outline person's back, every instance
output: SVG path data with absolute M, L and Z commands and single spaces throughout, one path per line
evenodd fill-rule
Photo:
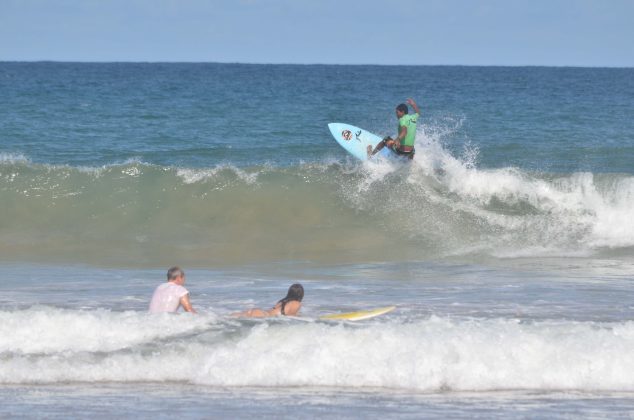
M 416 129 L 417 125 L 417 121 L 419 116 L 418 112 L 414 114 L 405 114 L 400 117 L 398 121 L 398 129 L 400 133 L 402 126 L 407 128 L 405 137 L 400 142 L 401 147 L 413 148 L 415 143 Z
M 155 313 L 158 312 L 176 312 L 180 304 L 180 299 L 189 293 L 185 287 L 169 282 L 160 285 L 155 289 L 149 308 L 149 312 Z
M 233 313 L 232 316 L 239 317 L 255 317 L 286 316 L 296 316 L 301 308 L 304 295 L 304 290 L 302 284 L 292 284 L 288 290 L 286 297 L 277 302 L 275 306 L 270 310 L 268 311 L 256 308 L 251 309 L 243 312 Z
M 193 309 L 189 300 L 189 291 L 183 286 L 185 279 L 184 272 L 178 267 L 172 267 L 168 272 L 168 282 L 159 285 L 155 290 L 150 303 L 149 308 L 149 313 L 173 312 L 177 311 L 179 306 L 183 306 L 186 312 L 195 312 Z

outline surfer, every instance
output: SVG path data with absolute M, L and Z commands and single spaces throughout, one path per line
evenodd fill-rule
M 274 307 L 267 311 L 255 308 L 242 312 L 232 314 L 232 316 L 239 317 L 258 317 L 287 316 L 296 316 L 301 307 L 301 303 L 304 296 L 304 290 L 302 284 L 294 284 L 289 287 L 286 297 L 278 301 Z
M 176 266 L 170 268 L 167 273 L 167 282 L 160 285 L 156 288 L 152 297 L 149 307 L 149 313 L 176 312 L 181 305 L 186 312 L 196 313 L 191 304 L 188 290 L 183 286 L 185 282 L 185 273 L 180 267 Z
M 408 157 L 409 159 L 413 159 L 415 152 L 414 146 L 417 121 L 420 111 L 415 101 L 411 98 L 406 101 L 416 112 L 412 115 L 408 114 L 408 106 L 403 103 L 399 104 L 396 108 L 396 115 L 398 119 L 398 135 L 396 139 L 393 139 L 389 136 L 385 137 L 373 150 L 371 145 L 367 147 L 368 158 L 370 158 L 381 150 L 386 146 L 396 154 Z

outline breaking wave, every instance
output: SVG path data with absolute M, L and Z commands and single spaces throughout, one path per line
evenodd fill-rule
M 528 172 L 516 168 L 478 169 L 474 162 L 475 151 L 466 149 L 463 157 L 457 159 L 434 140 L 419 143 L 417 157 L 410 165 L 391 162 L 358 164 L 345 161 L 312 162 L 286 167 L 269 165 L 239 168 L 228 164 L 207 168 L 176 168 L 131 161 L 94 168 L 33 164 L 26 156 L 4 155 L 0 158 L 0 256 L 10 260 L 38 260 L 73 261 L 100 264 L 163 264 L 166 258 L 196 265 L 292 260 L 331 262 L 392 261 L 479 255 L 498 258 L 551 255 L 593 255 L 597 253 L 618 254 L 620 249 L 634 247 L 634 179 L 631 175 L 580 173 L 560 174 Z
M 516 319 L 449 319 L 435 316 L 409 319 L 394 315 L 379 321 L 353 325 L 321 322 L 303 322 L 291 320 L 237 321 L 212 315 L 152 315 L 136 312 L 86 311 L 35 307 L 28 309 L 0 312 L 0 384 L 16 384 L 100 381 L 132 382 L 175 381 L 217 386 L 272 386 L 377 387 L 431 392 L 445 390 L 483 391 L 513 389 L 558 390 L 634 390 L 634 353 L 634 322 L 521 321 Z

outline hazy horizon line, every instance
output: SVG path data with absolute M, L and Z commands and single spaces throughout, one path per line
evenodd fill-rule
M 124 60 L 95 60 L 91 61 L 75 60 L 51 60 L 47 59 L 37 60 L 10 60 L 0 59 L 0 63 L 49 63 L 72 64 L 214 64 L 237 65 L 258 65 L 301 66 L 364 66 L 387 67 L 500 67 L 523 68 L 528 67 L 551 68 L 584 68 L 607 69 L 634 69 L 634 66 L 589 65 L 561 64 L 388 64 L 366 63 L 321 63 L 317 62 L 305 63 L 279 62 L 259 62 L 237 61 L 172 61 L 160 60 L 156 61 L 142 60 L 138 61 Z

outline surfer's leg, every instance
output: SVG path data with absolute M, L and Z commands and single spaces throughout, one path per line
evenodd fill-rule
M 256 308 L 241 312 L 231 314 L 232 317 L 257 317 L 257 318 L 270 316 L 267 312 L 266 312 L 260 309 Z
M 268 313 L 260 309 L 256 309 L 258 308 L 249 310 L 247 316 L 252 317 L 264 317 L 268 316 Z
M 384 148 L 386 145 L 391 148 L 391 145 L 395 143 L 394 142 L 392 138 L 388 136 L 389 137 L 385 137 L 381 142 L 380 141 L 371 153 L 371 155 L 374 155 Z

